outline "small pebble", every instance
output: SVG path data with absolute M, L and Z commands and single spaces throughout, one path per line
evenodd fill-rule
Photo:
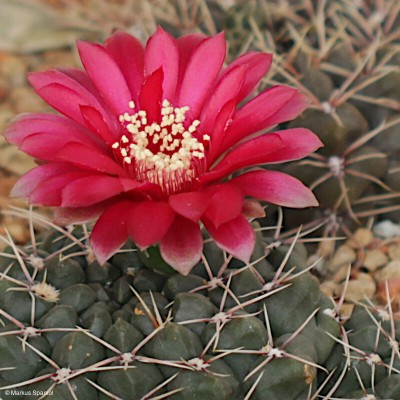
M 4 53 L 0 53 L 0 76 L 7 80 L 8 88 L 24 85 L 26 81 L 27 63 L 23 57 L 13 56 Z
M 320 286 L 320 290 L 326 295 L 329 297 L 334 297 L 338 289 L 338 285 L 335 282 L 331 281 L 324 281 L 326 282 L 322 282 Z
M 314 270 L 323 275 L 325 274 L 327 268 L 327 264 L 325 260 L 319 256 L 315 254 L 310 256 L 309 256 L 306 263 L 308 265 L 314 265 L 313 271 Z
M 376 250 L 370 250 L 366 252 L 364 260 L 362 264 L 367 269 L 372 272 L 381 267 L 387 264 L 389 260 L 387 256 L 380 250 L 378 249 L 374 249 Z
M 373 233 L 378 236 L 379 236 L 384 239 L 390 239 L 400 235 L 400 225 L 395 223 L 390 220 L 385 220 L 376 224 L 373 228 Z
M 375 279 L 379 282 L 385 281 L 394 278 L 400 278 L 400 261 L 391 261 L 383 268 L 377 271 L 374 275 Z
M 348 245 L 355 249 L 367 247 L 373 240 L 374 239 L 372 231 L 366 228 L 359 228 L 347 242 Z
M 20 244 L 25 243 L 29 240 L 29 235 L 28 220 L 22 220 L 12 217 L 6 216 L 3 221 L 3 222 L 11 236 L 15 242 Z
M 7 126 L 10 123 L 11 119 L 15 117 L 15 113 L 11 108 L 10 106 L 5 104 L 1 104 L 0 111 L 0 131 L 3 131 Z
M 355 250 L 351 247 L 347 245 L 341 245 L 337 250 L 333 258 L 330 263 L 329 268 L 330 271 L 333 272 L 337 271 L 341 266 L 345 264 L 347 265 L 352 263 L 356 260 L 357 256 Z
M 322 257 L 331 257 L 334 252 L 335 248 L 335 242 L 336 241 L 332 240 L 321 241 L 318 247 L 318 254 Z
M 340 311 L 340 316 L 342 320 L 346 320 L 351 317 L 354 308 L 354 304 L 344 303 L 341 308 Z
M 392 278 L 387 281 L 387 286 L 389 297 L 392 302 L 392 307 L 393 305 L 397 308 L 399 307 L 400 303 L 400 277 L 396 277 L 398 278 Z M 385 304 L 388 302 L 386 286 L 386 282 L 381 282 L 378 287 L 378 291 L 377 295 L 380 301 Z
M 9 97 L 15 111 L 15 114 L 21 113 L 32 112 L 45 112 L 49 110 L 41 98 L 35 93 L 31 87 L 23 86 L 19 86 L 12 90 Z
M 400 243 L 398 244 L 388 246 L 388 254 L 390 259 L 394 261 L 400 261 Z
M 351 301 L 355 302 L 365 300 L 366 298 L 371 299 L 374 297 L 376 290 L 376 286 L 375 282 L 372 277 L 368 274 L 359 274 L 357 278 L 349 281 L 345 295 L 345 301 Z M 344 285 L 342 285 L 341 290 L 344 290 Z
M 339 268 L 333 277 L 333 281 L 339 283 L 344 281 L 347 277 L 349 273 L 349 266 L 348 264 L 344 264 Z

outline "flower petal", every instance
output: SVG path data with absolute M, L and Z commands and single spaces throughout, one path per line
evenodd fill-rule
M 41 182 L 54 176 L 62 174 L 71 171 L 71 165 L 67 163 L 51 163 L 38 166 L 24 174 L 16 183 L 12 189 L 10 196 L 15 197 L 28 198 L 32 192 Z
M 74 80 L 83 87 L 100 99 L 102 99 L 93 83 L 86 72 L 86 71 L 83 70 L 78 68 L 68 67 L 63 67 L 61 68 L 57 68 L 57 72 L 58 71 L 68 76 Z
M 125 187 L 119 178 L 103 175 L 90 175 L 77 180 L 76 180 L 65 187 L 62 193 L 62 207 L 86 207 L 113 197 L 121 193 L 141 187 L 144 184 L 133 180 L 125 180 Z M 130 186 L 127 186 L 126 182 L 130 182 Z
M 201 42 L 207 38 L 204 34 L 190 34 L 178 38 L 176 41 L 178 49 L 179 57 L 179 68 L 177 85 L 177 89 L 176 93 L 180 93 L 180 89 L 183 79 L 189 60 L 195 49 L 199 44 Z
M 118 65 L 103 46 L 96 44 L 82 41 L 78 41 L 77 47 L 83 64 L 89 76 L 110 108 L 117 116 L 129 110 L 129 103 L 132 99 L 130 91 L 123 75 Z
M 248 262 L 253 252 L 255 244 L 255 235 L 253 229 L 248 221 L 243 215 L 239 215 L 238 217 L 222 225 L 217 230 L 210 221 L 203 221 L 207 230 L 218 245 L 221 248 L 237 258 L 245 262 Z
M 169 202 L 170 206 L 174 209 L 174 211 L 183 216 L 194 222 L 198 222 L 201 217 L 206 209 L 208 205 L 209 201 L 209 197 L 206 193 L 202 192 L 184 192 L 169 196 Z
M 102 138 L 107 145 L 111 145 L 120 137 L 120 131 L 119 127 L 114 129 L 110 129 L 100 112 L 95 108 L 91 106 L 81 105 L 80 107 L 81 113 L 86 125 L 92 132 L 96 132 L 98 136 Z
M 277 134 L 284 144 L 284 147 L 278 148 L 275 153 L 270 155 L 269 163 L 281 162 L 297 160 L 305 157 L 317 150 L 319 148 L 324 146 L 319 137 L 309 130 L 304 128 L 293 128 L 276 132 L 273 134 Z
M 47 114 L 26 113 L 21 115 L 14 119 L 11 125 L 5 130 L 4 134 L 8 141 L 19 146 L 26 145 L 26 139 L 39 133 L 51 135 L 58 140 L 63 143 L 70 141 L 75 141 L 83 143 L 87 143 L 91 146 L 106 149 L 106 147 L 101 139 L 96 136 L 93 132 L 71 120 L 62 116 Z M 57 147 L 63 147 L 59 143 Z M 43 147 L 46 143 L 42 143 Z
M 132 203 L 128 201 L 121 201 L 108 208 L 101 216 L 93 228 L 90 239 L 90 243 L 96 257 L 100 265 L 103 265 L 111 256 L 115 254 L 126 241 L 128 238 L 127 217 L 132 208 Z
M 251 219 L 264 218 L 266 215 L 265 211 L 263 207 L 257 200 L 253 199 L 244 199 L 243 207 L 242 209 L 242 213 L 247 219 Z
M 282 206 L 296 208 L 301 208 L 314 206 L 318 206 L 318 202 L 311 190 L 296 178 L 278 171 L 257 170 L 249 172 L 234 178 L 231 182 L 241 189 L 245 195 L 253 197 L 257 199 Z
M 221 146 L 225 138 L 226 133 L 228 129 L 234 118 L 236 110 L 236 99 L 233 99 L 225 104 L 221 110 L 216 117 L 214 126 L 212 132 L 209 146 L 207 154 L 207 159 L 208 165 L 212 166 L 216 159 L 220 158 L 221 152 Z
M 239 189 L 229 183 L 225 183 L 211 188 L 211 195 L 208 207 L 204 215 L 206 219 L 212 223 L 216 229 L 218 228 L 223 224 L 237 217 L 241 212 L 243 204 L 243 196 Z
M 178 74 L 179 60 L 177 44 L 174 38 L 160 27 L 157 30 L 149 39 L 146 46 L 144 64 L 146 75 L 151 75 L 152 73 L 160 68 L 163 70 L 164 77 L 162 86 L 163 88 L 163 99 L 167 99 L 171 102 L 174 102 Z
M 59 225 L 64 226 L 72 224 L 81 223 L 85 223 L 90 221 L 96 218 L 106 210 L 110 206 L 110 202 L 105 201 L 86 207 L 59 207 L 54 209 L 54 222 Z
M 203 132 L 207 133 L 208 132 L 213 133 L 214 124 L 217 116 L 225 104 L 233 100 L 237 103 L 238 102 L 236 98 L 242 86 L 246 70 L 246 66 L 239 66 L 230 70 L 219 82 L 216 86 L 207 104 L 204 108 L 200 119 Z
M 162 68 L 160 68 L 153 72 L 149 77 L 145 79 L 139 97 L 140 109 L 147 111 L 147 118 L 149 125 L 153 122 L 159 122 L 161 117 L 161 105 L 163 98 L 163 94 L 162 85 L 164 74 Z
M 105 47 L 114 60 L 115 60 L 124 76 L 131 93 L 133 101 L 137 101 L 141 86 L 144 79 L 144 50 L 142 44 L 137 39 L 125 32 L 115 32 L 105 43 Z
M 26 132 L 27 136 L 19 145 L 20 149 L 30 155 L 41 160 L 53 160 L 55 154 L 61 151 L 68 144 L 76 143 L 86 147 L 94 148 L 97 151 L 102 152 L 108 149 L 98 139 L 94 134 L 89 131 L 82 129 L 75 129 L 68 124 L 58 121 L 53 121 L 49 120 L 40 125 L 40 120 L 36 120 L 27 127 Z M 38 130 L 33 132 L 32 129 Z
M 45 180 L 41 181 L 32 192 L 29 197 L 29 201 L 31 204 L 47 206 L 52 207 L 56 206 L 60 206 L 62 201 L 62 192 L 65 187 L 72 182 L 83 177 L 87 174 L 86 171 L 79 171 L 69 172 L 50 177 Z
M 198 117 L 202 107 L 212 88 L 219 73 L 225 58 L 226 48 L 225 40 L 222 33 L 201 42 L 196 48 L 189 60 L 178 97 L 178 106 L 189 106 L 190 110 L 188 113 L 192 120 Z
M 209 180 L 209 178 L 216 179 L 216 177 L 221 177 L 245 167 L 270 163 L 290 161 L 303 158 L 324 145 L 315 134 L 308 130 L 303 128 L 294 128 L 276 132 L 268 133 L 250 140 L 238 146 L 228 153 L 215 168 L 215 169 L 202 177 L 203 182 Z
M 256 88 L 260 81 L 268 71 L 271 65 L 273 56 L 270 54 L 251 51 L 242 55 L 234 61 L 225 69 L 221 75 L 221 80 L 234 69 L 241 66 L 241 67 L 245 66 L 245 78 L 243 83 L 237 96 L 239 103 L 245 98 Z
M 275 86 L 258 95 L 247 103 L 237 112 L 222 148 L 227 149 L 252 133 L 269 128 L 275 124 L 291 120 L 303 111 L 308 106 L 308 99 L 296 89 L 284 86 Z
M 101 100 L 89 90 L 70 76 L 60 71 L 52 70 L 44 72 L 37 72 L 28 74 L 28 78 L 30 82 L 35 89 L 38 95 L 42 97 L 46 102 L 58 111 L 77 122 L 83 125 L 85 122 L 81 114 L 80 105 L 87 105 L 95 108 L 100 112 L 107 124 L 111 128 L 115 127 L 116 119 L 105 108 Z
M 212 180 L 219 179 L 243 168 L 255 165 L 268 163 L 277 151 L 284 148 L 284 143 L 277 133 L 269 133 L 246 142 L 238 146 L 227 154 L 216 166 L 213 170 L 203 175 L 200 179 L 203 183 Z
M 123 176 L 127 176 L 127 172 L 111 158 L 108 155 L 93 148 L 89 148 L 78 143 L 69 143 L 62 148 L 59 152 L 54 155 L 54 160 L 61 161 L 66 161 L 74 165 L 95 171 Z
M 176 216 L 172 226 L 162 240 L 160 246 L 161 255 L 169 265 L 183 275 L 187 275 L 194 266 L 200 261 L 203 247 L 203 241 L 200 229 L 197 223 L 195 223 L 183 217 Z
M 129 234 L 135 243 L 141 248 L 145 248 L 158 242 L 163 238 L 173 222 L 175 214 L 167 202 L 144 201 L 134 205 L 129 217 L 129 221 L 128 230 Z

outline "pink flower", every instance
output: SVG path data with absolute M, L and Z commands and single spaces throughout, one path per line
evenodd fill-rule
M 85 70 L 69 68 L 30 74 L 29 79 L 39 96 L 63 115 L 29 114 L 20 116 L 5 132 L 7 139 L 40 161 L 40 165 L 24 175 L 14 187 L 12 195 L 28 198 L 32 204 L 56 207 L 58 219 L 64 222 L 80 222 L 99 217 L 91 233 L 91 244 L 99 262 L 103 263 L 119 249 L 129 237 L 142 249 L 159 242 L 162 257 L 174 268 L 185 275 L 200 260 L 203 244 L 200 221 L 220 247 L 243 261 L 248 261 L 254 246 L 254 231 L 245 216 L 259 214 L 261 207 L 250 197 L 288 207 L 303 207 L 316 206 L 317 202 L 312 192 L 296 179 L 283 173 L 261 169 L 244 172 L 231 179 L 232 174 L 249 167 L 303 158 L 321 146 L 320 140 L 308 130 L 300 128 L 264 133 L 274 125 L 293 119 L 307 107 L 307 101 L 297 90 L 284 86 L 275 86 L 261 93 L 245 104 L 241 104 L 255 88 L 270 67 L 272 55 L 253 52 L 244 54 L 227 67 L 223 66 L 227 46 L 222 33 L 213 37 L 190 35 L 175 39 L 160 28 L 149 39 L 144 49 L 133 36 L 119 32 L 110 37 L 103 46 L 85 42 L 78 42 L 78 48 Z

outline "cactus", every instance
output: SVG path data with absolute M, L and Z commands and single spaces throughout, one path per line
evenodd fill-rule
M 400 123 L 398 89 L 399 78 L 398 31 L 399 9 L 392 0 L 379 2 L 342 0 L 337 2 L 251 0 L 236 2 L 223 17 L 216 2 L 208 1 L 218 13 L 217 21 L 212 22 L 209 15 L 200 22 L 210 32 L 223 25 L 227 32 L 232 57 L 249 49 L 274 52 L 276 57 L 268 83 L 293 84 L 311 100 L 311 107 L 295 120 L 282 126 L 291 129 L 305 127 L 315 132 L 326 146 L 306 159 L 275 168 L 297 177 L 315 190 L 321 207 L 302 211 L 270 207 L 268 217 L 260 225 L 252 223 L 258 237 L 252 256 L 239 259 L 225 252 L 235 231 L 225 232 L 222 247 L 217 230 L 206 226 L 215 237 L 196 227 L 200 250 L 190 265 L 178 268 L 162 258 L 163 248 L 146 240 L 137 247 L 123 234 L 99 264 L 89 243 L 93 227 L 82 224 L 61 228 L 32 212 L 29 216 L 32 236 L 29 245 L 17 246 L 9 235 L 2 239 L 9 245 L 0 256 L 0 399 L 121 399 L 125 400 L 190 399 L 280 400 L 351 399 L 367 400 L 400 398 L 400 326 L 394 315 L 387 286 L 385 308 L 365 302 L 356 304 L 350 317 L 342 311 L 345 293 L 335 302 L 320 291 L 319 282 L 311 272 L 320 260 L 308 265 L 308 249 L 302 242 L 305 236 L 321 233 L 324 238 L 344 233 L 349 236 L 360 219 L 370 216 L 398 212 L 398 160 L 399 150 L 396 132 Z M 272 218 L 277 220 L 277 228 L 272 237 L 263 237 L 262 232 L 269 229 Z M 181 27 L 164 18 L 163 25 L 178 35 Z M 33 223 L 47 227 L 45 232 L 35 236 Z M 188 13 L 177 12 L 183 27 Z M 177 265 L 185 260 L 175 251 L 174 259 Z M 232 248 L 241 249 L 239 239 Z M 113 208 L 110 218 L 121 209 Z M 182 3 L 172 9 L 181 10 Z
M 398 187 L 397 183 L 399 146 L 398 133 L 399 119 L 399 77 L 398 32 L 399 10 L 395 2 L 389 0 L 380 2 L 343 0 L 336 2 L 320 2 L 255 0 L 247 2 L 238 2 L 228 11 L 224 26 L 229 40 L 234 44 L 231 48 L 232 58 L 243 50 L 240 45 L 256 50 L 273 51 L 278 62 L 273 69 L 275 73 L 267 83 L 287 83 L 297 86 L 309 99 L 312 105 L 298 119 L 290 123 L 289 127 L 303 126 L 313 130 L 320 138 L 325 146 L 307 159 L 287 165 L 283 170 L 291 173 L 305 182 L 313 189 L 320 204 L 319 209 L 300 211 L 284 209 L 284 226 L 294 228 L 302 224 L 318 225 L 324 223 L 324 229 L 318 231 L 325 236 L 348 235 L 355 225 L 367 217 L 378 215 L 398 217 Z
M 318 280 L 309 273 L 312 266 L 305 265 L 305 251 L 297 242 L 299 233 L 284 246 L 266 256 L 268 246 L 259 233 L 256 249 L 251 262 L 246 264 L 227 255 L 206 237 L 203 258 L 188 276 L 183 276 L 176 272 L 160 273 L 145 266 L 135 248 L 122 249 L 101 269 L 93 259 L 87 243 L 88 226 L 77 226 L 71 230 L 51 227 L 23 247 L 16 246 L 10 236 L 3 238 L 10 246 L 1 254 L 0 301 L 0 396 L 5 399 L 15 398 L 44 399 L 190 399 L 315 399 L 319 395 L 325 398 L 361 398 L 369 393 L 381 398 L 394 397 L 400 391 L 398 341 L 400 333 L 389 304 L 386 309 L 378 311 L 368 304 L 357 305 L 350 319 L 343 320 L 340 313 L 341 301 L 335 304 L 320 291 Z M 49 223 L 34 212 L 30 219 L 43 225 Z

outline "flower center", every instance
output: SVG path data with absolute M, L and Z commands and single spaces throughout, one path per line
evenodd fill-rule
M 146 181 L 154 183 L 160 186 L 164 192 L 170 193 L 180 190 L 186 183 L 190 182 L 197 176 L 205 155 L 204 142 L 211 140 L 207 134 L 198 139 L 197 128 L 200 124 L 200 120 L 194 120 L 188 128 L 184 127 L 185 115 L 190 107 L 173 108 L 169 101 L 165 99 L 162 104 L 161 113 L 161 123 L 149 122 L 146 110 L 141 110 L 133 114 L 125 113 L 119 117 L 127 132 L 121 138 L 119 142 L 115 142 L 112 147 L 118 154 L 125 166 L 131 170 L 138 181 Z M 130 108 L 135 108 L 135 104 L 130 101 Z

